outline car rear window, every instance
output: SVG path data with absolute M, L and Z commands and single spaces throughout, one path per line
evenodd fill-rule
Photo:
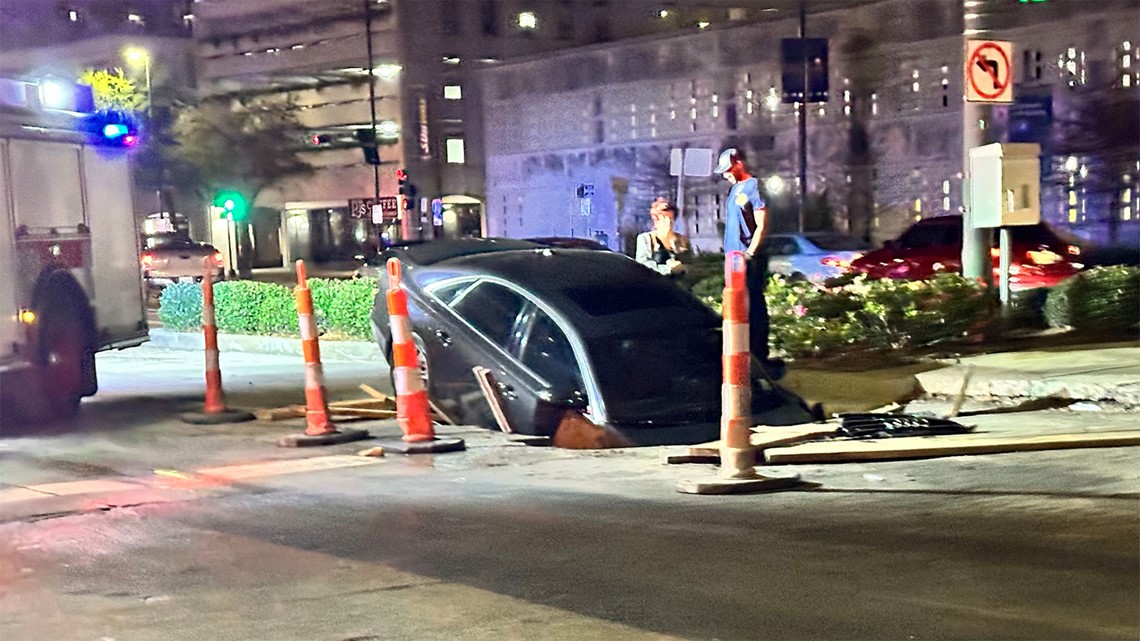
M 571 288 L 564 291 L 565 295 L 589 316 L 602 316 L 653 309 L 672 308 L 686 308 L 701 304 L 692 297 L 671 282 L 640 282 L 635 285 L 617 285 Z
M 463 242 L 428 242 L 407 246 L 405 250 L 406 255 L 415 263 L 419 265 L 428 265 L 456 258 L 500 251 L 521 250 L 542 248 L 541 246 L 527 241 L 508 239 L 479 239 Z
M 854 237 L 834 234 L 813 235 L 806 236 L 809 241 L 821 249 L 831 251 L 857 251 L 869 249 L 869 244 L 862 239 Z

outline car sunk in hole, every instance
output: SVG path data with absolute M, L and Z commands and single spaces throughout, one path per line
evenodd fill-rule
M 402 260 L 412 328 L 431 401 L 454 422 L 494 428 L 498 426 L 473 370 L 477 365 L 490 370 L 510 428 L 517 433 L 551 437 L 568 415 L 578 414 L 617 438 L 611 441 L 637 445 L 698 443 L 718 439 L 721 395 L 721 318 L 675 283 L 618 253 L 579 249 L 560 249 L 512 239 L 464 239 L 420 244 L 394 249 L 391 255 Z M 796 424 L 813 420 L 801 399 L 767 381 L 754 364 L 753 422 L 771 425 Z M 372 317 L 375 340 L 391 359 L 391 342 L 386 300 L 386 277 L 382 275 Z

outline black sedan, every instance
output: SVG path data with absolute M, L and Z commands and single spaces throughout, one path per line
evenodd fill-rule
M 473 368 L 490 370 L 509 430 L 523 434 L 552 436 L 567 419 L 578 415 L 623 443 L 640 445 L 697 443 L 718 439 L 721 398 L 721 319 L 681 287 L 619 253 L 550 248 L 526 241 L 503 239 L 471 239 L 426 243 L 392 250 L 403 264 L 412 328 L 430 398 L 452 421 L 495 428 L 498 424 Z M 799 398 L 758 377 L 753 394 L 754 423 L 772 425 L 798 424 L 812 420 L 811 414 Z M 375 339 L 392 360 L 384 276 L 372 316 Z

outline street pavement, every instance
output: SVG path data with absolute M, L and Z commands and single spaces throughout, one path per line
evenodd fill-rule
M 182 424 L 176 415 L 200 402 L 201 354 L 145 347 L 99 356 L 102 392 L 86 402 L 77 421 L 45 431 L 9 431 L 0 442 L 0 639 L 9 640 L 269 640 L 476 639 L 1137 639 L 1140 633 L 1140 448 L 1113 448 L 959 457 L 905 462 L 783 466 L 811 483 L 802 491 L 736 496 L 692 496 L 674 492 L 678 480 L 714 476 L 715 466 L 663 464 L 668 447 L 578 452 L 522 445 L 503 434 L 461 426 L 439 430 L 466 439 L 467 452 L 429 456 L 355 457 L 369 442 L 313 450 L 276 448 L 275 437 L 302 428 L 298 421 L 202 427 Z M 300 367 L 295 357 L 223 353 L 222 368 L 231 406 L 266 407 L 300 402 Z M 993 414 L 993 403 L 969 402 L 963 420 L 988 430 L 1127 429 L 1136 415 L 1118 411 L 1082 412 L 1067 408 Z M 329 362 L 324 365 L 333 397 L 355 399 L 359 382 L 387 389 L 383 363 Z M 392 420 L 356 424 L 388 438 L 399 433 Z M 944 412 L 945 400 L 916 401 L 916 409 Z

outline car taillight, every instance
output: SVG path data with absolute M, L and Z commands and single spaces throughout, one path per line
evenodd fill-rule
M 149 252 L 144 252 L 141 256 L 141 262 L 143 266 L 148 267 L 152 266 L 154 262 L 154 256 Z
M 1031 263 L 1039 265 L 1050 265 L 1062 261 L 1062 256 L 1048 249 L 1043 249 L 1038 251 L 1031 250 L 1026 252 L 1026 260 Z
M 833 256 L 828 256 L 821 259 L 820 261 L 823 265 L 833 267 L 839 267 L 843 268 L 850 267 L 851 263 L 851 260 Z
M 1074 245 L 1068 245 L 1066 248 L 1067 253 L 1074 256 L 1079 256 L 1081 253 L 1081 247 Z
M 1000 249 L 998 248 L 991 248 L 990 254 L 992 258 L 998 258 L 1000 255 Z

